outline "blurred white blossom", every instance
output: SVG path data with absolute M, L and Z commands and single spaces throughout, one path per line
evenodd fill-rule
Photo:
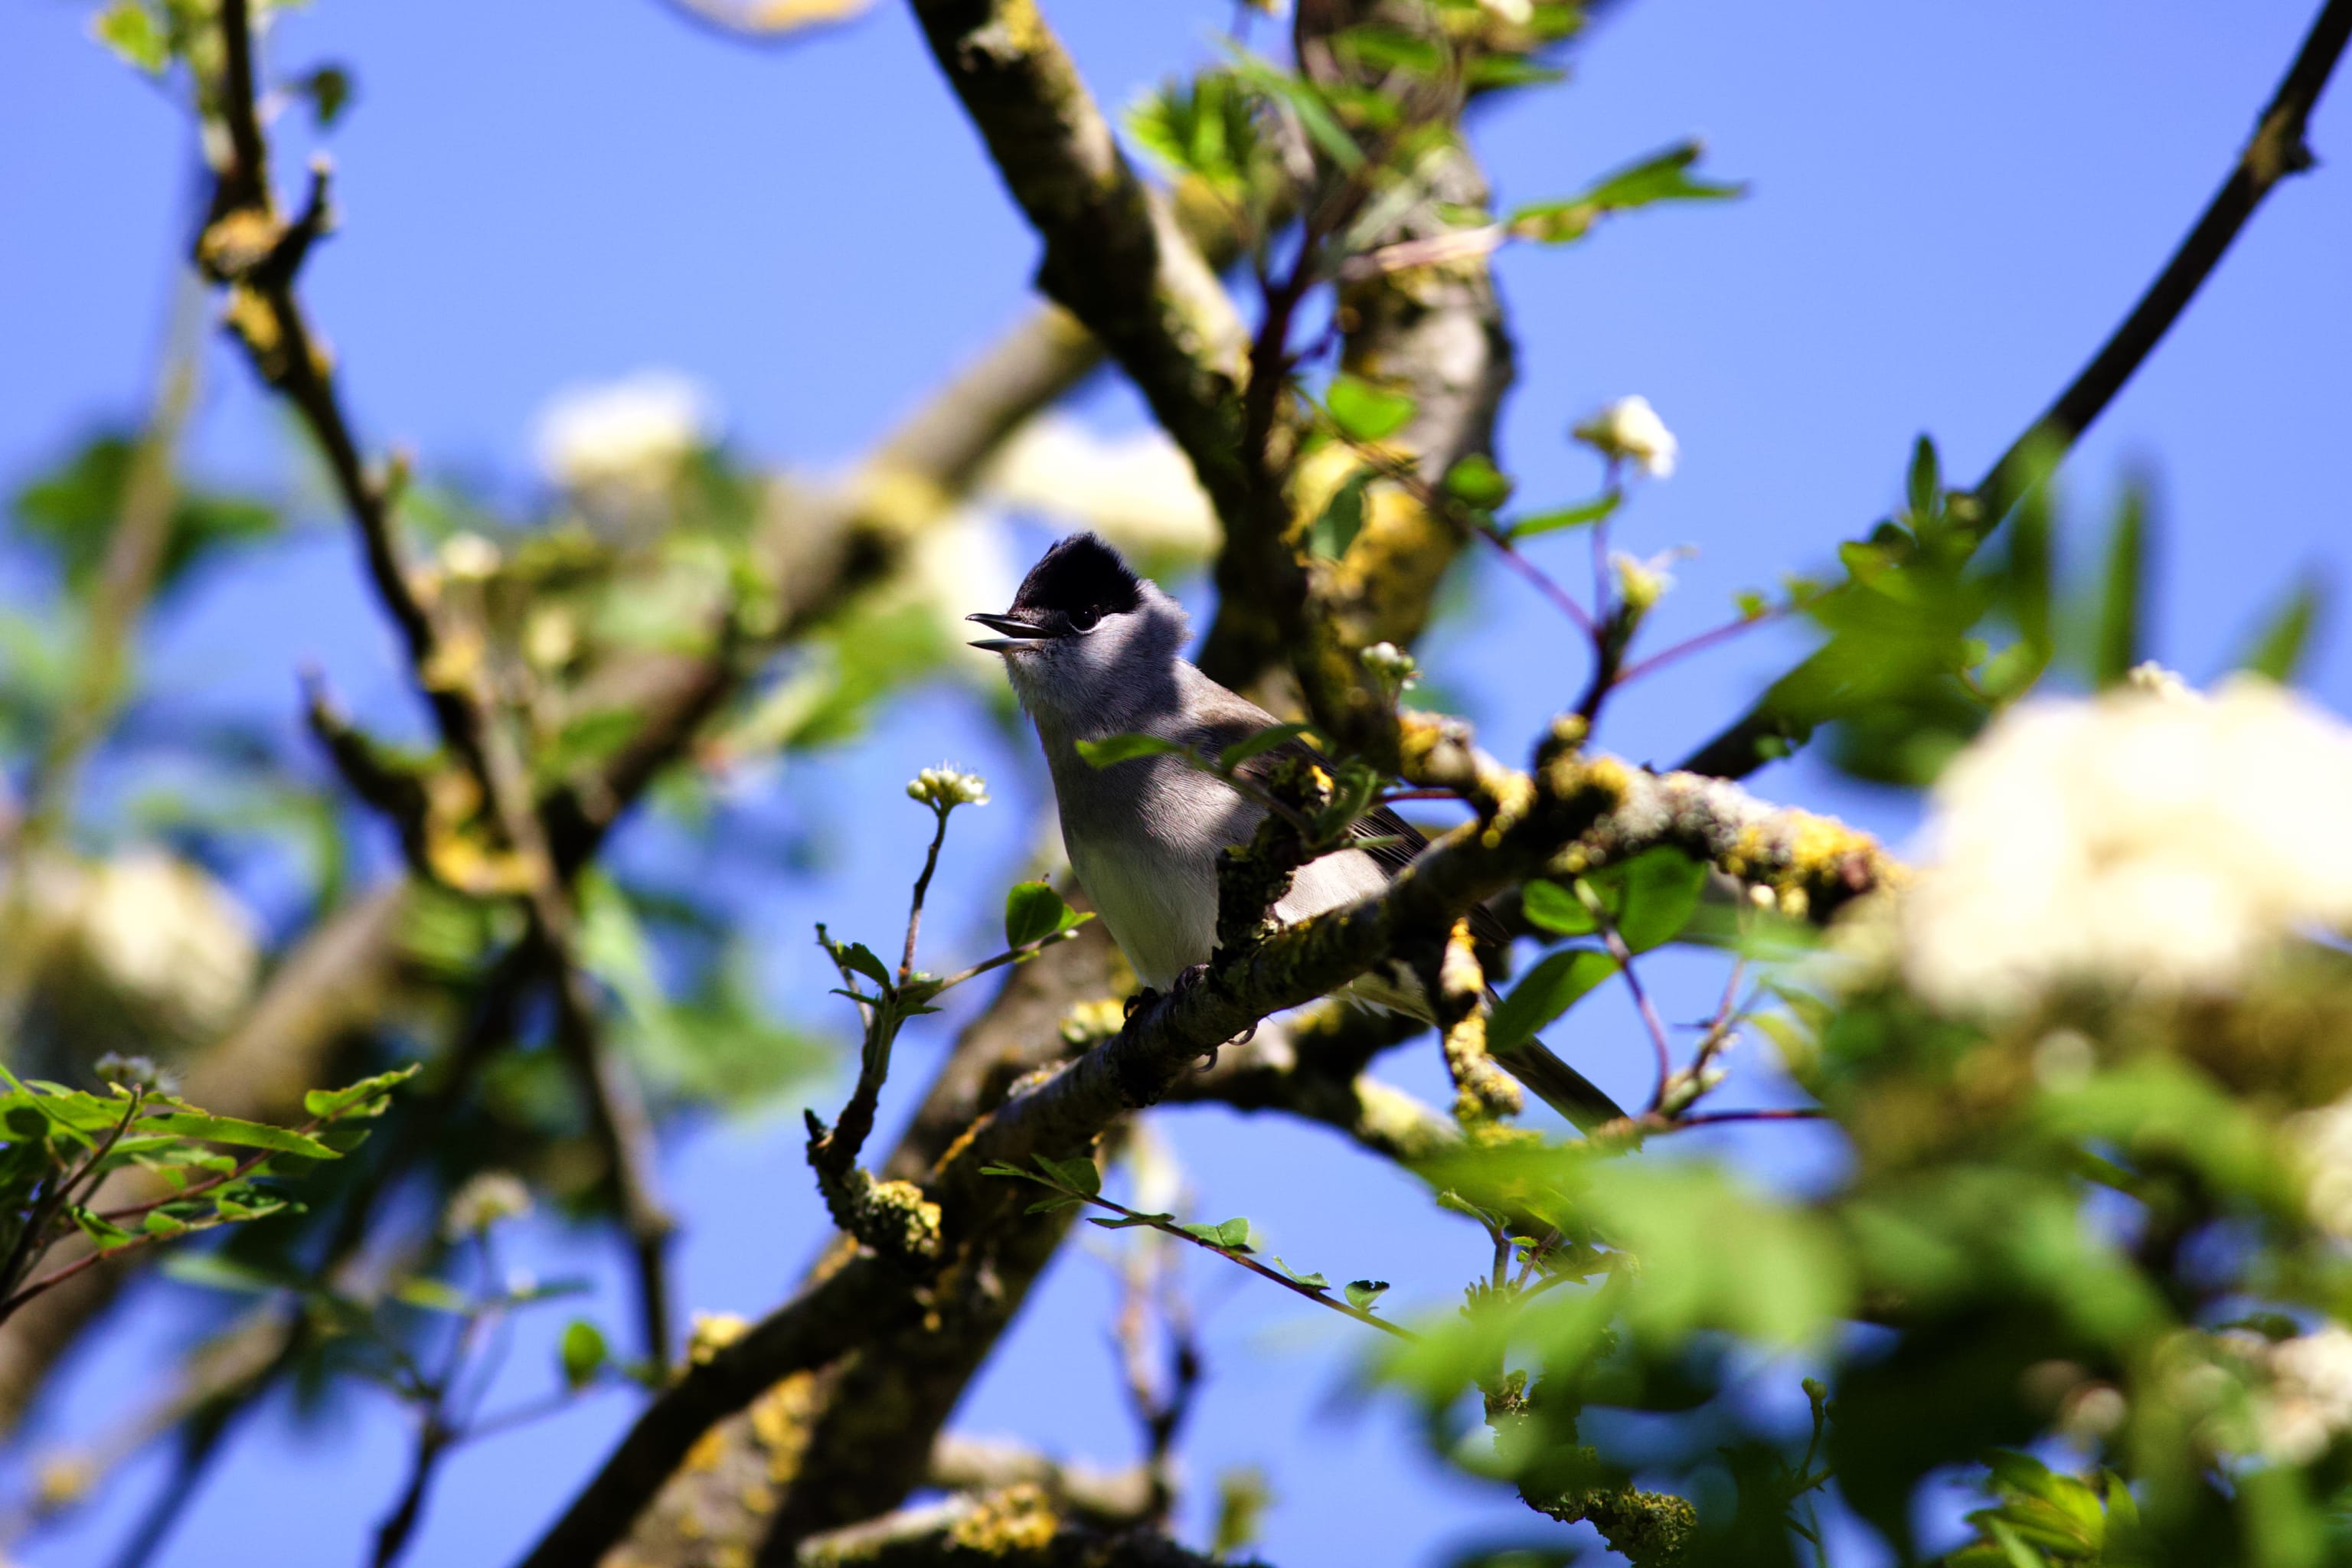
M 1616 400 L 1572 429 L 1573 436 L 1612 458 L 1630 461 L 1650 477 L 1663 479 L 1672 476 L 1678 454 L 1678 441 L 1645 398 L 1637 395 Z
M 2218 1336 L 2221 1346 L 2250 1364 L 2254 1375 L 2250 1446 L 2273 1461 L 2302 1466 L 2319 1457 L 2337 1437 L 2352 1432 L 2352 1331 L 2331 1322 L 2314 1331 L 2273 1342 L 2239 1330 Z
M 2210 994 L 2229 988 L 2256 958 L 2300 929 L 2352 927 L 2352 728 L 2268 682 L 2241 678 L 2207 698 L 2170 681 L 2143 678 L 2095 699 L 2030 700 L 2000 718 L 1949 767 L 1937 788 L 1929 829 L 1933 863 L 1899 901 L 1901 962 L 1909 984 L 1928 1002 L 1956 1013 L 2013 1014 L 2071 984 L 2158 993 Z
M 120 1003 L 129 1005 L 133 1030 L 142 1020 L 170 1037 L 162 1043 L 193 1042 L 215 1035 L 232 1023 L 254 987 L 259 966 L 258 935 L 246 909 L 201 868 L 155 849 L 141 849 L 85 867 L 52 861 L 37 873 L 35 899 L 59 925 L 82 972 Z M 152 1043 L 133 1037 L 131 1049 Z
M 478 533 L 460 531 L 441 543 L 437 555 L 443 572 L 452 579 L 462 581 L 482 581 L 495 575 L 503 561 L 497 545 Z
M 526 1216 L 531 1212 L 532 1202 L 529 1190 L 519 1177 L 504 1170 L 485 1170 L 469 1178 L 452 1197 L 444 1216 L 443 1230 L 447 1238 L 459 1239 L 481 1233 L 502 1220 Z
M 1119 437 L 1104 437 L 1067 416 L 1049 415 L 1032 420 L 1012 437 L 979 484 L 980 496 L 987 503 L 1042 515 L 1059 525 L 1093 528 L 1122 549 L 1140 554 L 1203 557 L 1215 548 L 1219 535 L 1213 510 L 1188 461 L 1164 433 L 1153 429 Z
M 541 471 L 551 482 L 572 490 L 653 489 L 670 481 L 684 460 L 716 439 L 720 426 L 716 401 L 699 383 L 676 372 L 648 369 L 609 383 L 564 389 L 549 401 L 537 420 L 535 447 Z
M 2291 1155 L 2304 1178 L 2306 1208 L 2315 1226 L 2340 1238 L 2352 1241 L 2352 1096 L 2332 1104 L 2290 1116 L 2284 1127 Z

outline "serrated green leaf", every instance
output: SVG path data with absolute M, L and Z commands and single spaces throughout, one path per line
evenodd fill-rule
M 142 1116 L 139 1124 L 142 1129 L 243 1147 L 269 1150 L 315 1160 L 336 1159 L 336 1151 L 313 1137 L 259 1122 L 188 1111 L 177 1111 Z
M 1390 1283 L 1384 1280 L 1359 1279 L 1349 1282 L 1344 1288 L 1345 1297 L 1349 1303 L 1360 1310 L 1371 1310 L 1376 1301 L 1391 1289 Z
M 1285 1276 L 1296 1283 L 1318 1290 L 1327 1289 L 1330 1287 L 1328 1279 L 1322 1273 L 1301 1274 L 1293 1269 L 1277 1255 L 1271 1258 L 1271 1264 Z
M 851 942 L 836 946 L 835 956 L 844 966 L 882 986 L 887 986 L 891 980 L 891 972 L 873 952 L 861 942 Z
M 1584 995 L 1616 973 L 1616 962 L 1606 953 L 1587 948 L 1552 953 L 1529 970 L 1495 1008 L 1487 1023 L 1487 1044 L 1493 1051 L 1507 1051 L 1523 1045 Z
M 1345 372 L 1334 377 L 1325 397 L 1333 420 L 1344 434 L 1355 441 L 1369 443 L 1381 441 L 1402 429 L 1414 416 L 1418 407 L 1412 396 L 1379 385 Z
M 1098 769 L 1141 757 L 1181 753 L 1184 749 L 1179 742 L 1143 733 L 1128 732 L 1096 740 L 1080 740 L 1076 742 L 1076 749 L 1083 761 Z
M 591 1383 L 610 1361 L 610 1351 L 605 1338 L 597 1325 L 587 1319 L 573 1319 L 565 1328 L 560 1344 L 561 1366 L 567 1386 L 577 1391 Z

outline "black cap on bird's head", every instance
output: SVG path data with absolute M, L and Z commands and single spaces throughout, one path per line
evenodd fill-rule
M 1080 532 L 1058 541 L 1026 575 L 1007 614 L 974 614 L 967 617 L 1005 636 L 972 643 L 972 647 L 1001 652 L 1026 644 L 1087 634 L 1110 616 L 1136 611 L 1143 603 L 1143 583 L 1115 549 L 1092 532 Z

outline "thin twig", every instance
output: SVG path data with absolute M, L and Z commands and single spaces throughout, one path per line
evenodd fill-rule
M 2266 196 L 2285 177 L 2310 166 L 2314 160 L 2303 139 L 2308 119 L 2352 35 L 2352 0 L 2327 0 L 2225 180 L 2148 289 L 2069 384 L 2003 453 L 1970 494 L 1977 538 L 1988 536 L 2101 415 L 2169 331 Z M 1744 777 L 1781 751 L 1766 745 L 1797 726 L 1808 731 L 1822 715 L 1789 710 L 1788 692 L 1816 689 L 1829 670 L 1826 650 L 1819 650 L 1775 683 L 1748 710 L 1692 753 L 1680 766 L 1686 771 L 1729 778 Z
M 898 972 L 898 984 L 903 987 L 912 976 L 919 932 L 929 888 L 935 871 L 952 807 L 934 804 L 935 831 L 928 849 L 922 870 L 913 887 L 901 963 Z

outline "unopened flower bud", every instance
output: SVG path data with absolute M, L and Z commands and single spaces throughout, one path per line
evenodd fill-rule
M 1571 434 L 1612 459 L 1631 461 L 1648 476 L 1663 479 L 1672 475 L 1678 453 L 1677 440 L 1643 396 L 1632 395 L 1612 403 L 1573 428 Z
M 1414 657 L 1387 640 L 1365 647 L 1359 656 L 1364 667 L 1393 689 L 1401 690 L 1413 683 L 1418 678 L 1418 664 Z
M 1632 614 L 1638 616 L 1646 612 L 1674 585 L 1674 579 L 1666 568 L 1667 556 L 1655 557 L 1645 563 L 1622 552 L 1616 552 L 1611 558 L 1622 602 Z

